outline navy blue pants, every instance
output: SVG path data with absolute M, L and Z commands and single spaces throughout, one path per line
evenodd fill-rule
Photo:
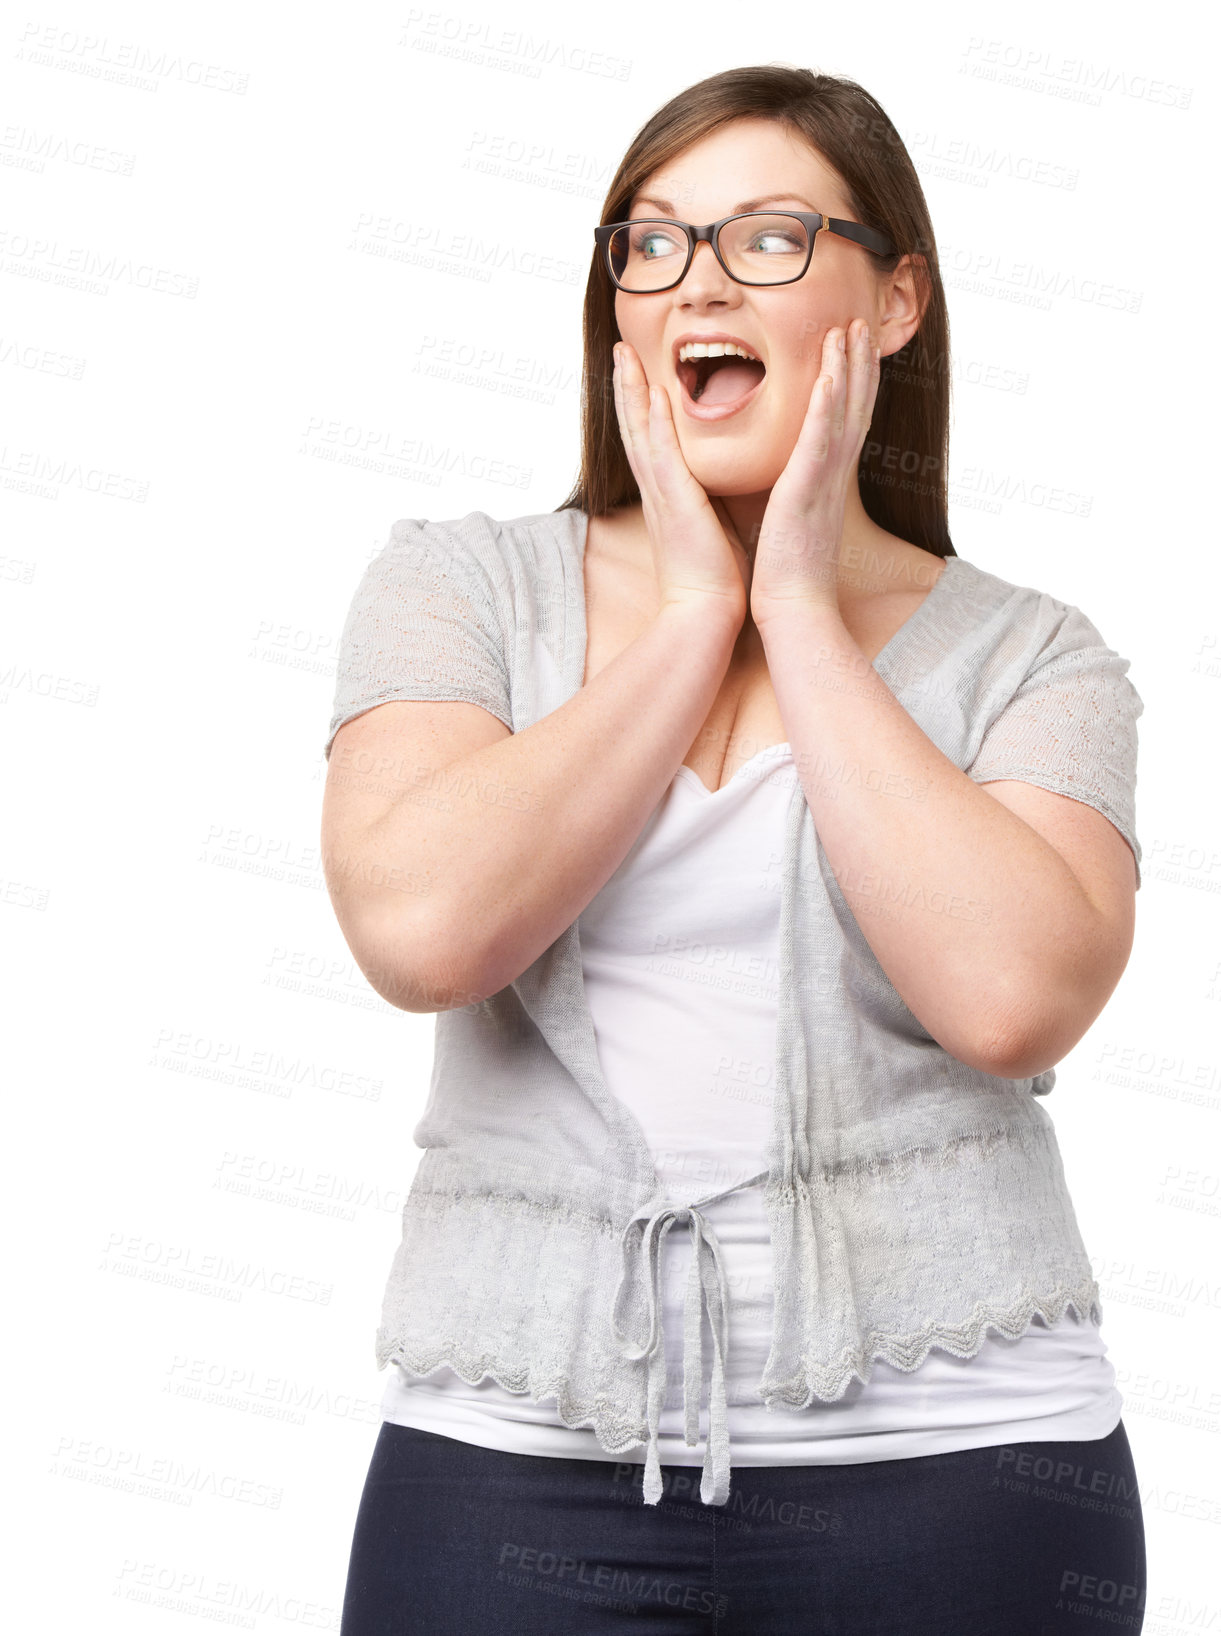
M 643 1505 L 641 1464 L 507 1453 L 383 1421 L 375 1442 L 355 1524 L 340 1636 L 599 1636 L 612 1632 L 714 1633 L 718 1636 L 1050 1636 L 1141 1631 L 1147 1592 L 1143 1518 L 1131 1452 L 1122 1419 L 1111 1434 L 1095 1441 L 1014 1443 L 868 1464 L 733 1468 L 727 1505 L 706 1507 L 699 1501 L 699 1466 L 663 1466 L 664 1496 L 655 1508 Z

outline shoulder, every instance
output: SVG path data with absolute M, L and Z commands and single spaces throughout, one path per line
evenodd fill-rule
M 433 563 L 452 560 L 458 573 L 480 577 L 492 588 L 507 589 L 523 575 L 550 576 L 563 569 L 564 563 L 583 542 L 586 523 L 585 514 L 572 508 L 560 511 L 524 514 L 500 520 L 481 510 L 473 510 L 460 517 L 443 519 L 401 518 L 393 523 L 387 548 L 405 562 L 413 553 Z
M 1110 738 L 1130 747 L 1142 701 L 1127 676 L 1130 661 L 1114 650 L 1085 611 L 1057 595 L 990 571 L 960 555 L 950 555 L 932 592 L 913 620 L 909 637 L 892 656 L 886 679 L 934 742 L 963 770 L 972 765 L 986 733 L 995 733 L 1000 720 L 1012 726 L 1021 715 L 1027 732 L 1037 713 L 1063 736 L 1074 722 L 1108 721 Z
M 376 604 L 379 612 L 409 613 L 412 618 L 428 614 L 478 629 L 503 653 L 529 649 L 539 637 L 558 655 L 569 632 L 578 628 L 585 600 L 582 561 L 587 516 L 577 509 L 566 509 L 498 519 L 479 509 L 451 519 L 401 518 L 394 522 L 385 548 L 370 564 L 357 595 L 358 605 Z
M 960 555 L 947 558 L 943 587 L 947 616 L 957 638 L 981 659 L 986 655 L 1003 662 L 1007 671 L 1020 677 L 1058 655 L 1089 650 L 1118 657 L 1083 608 L 1037 586 L 1014 581 L 987 570 Z
M 1130 676 L 1130 660 L 1110 644 L 1082 607 L 1044 590 L 975 570 L 981 596 L 991 605 L 990 628 L 975 668 L 975 686 L 970 688 L 972 724 L 967 753 L 977 756 L 971 774 L 981 779 L 1015 777 L 1073 796 L 1088 788 L 1100 793 L 1094 802 L 1129 840 L 1140 862 L 1131 807 L 1138 750 L 1138 722 L 1145 704 Z

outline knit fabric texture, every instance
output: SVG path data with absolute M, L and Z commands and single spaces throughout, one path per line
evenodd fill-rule
M 988 1330 L 1017 1339 L 1037 1312 L 1051 1324 L 1069 1308 L 1102 1321 L 1100 1293 L 1072 1205 L 1053 1124 L 1041 1101 L 1055 1086 L 1055 1070 L 1013 1081 L 962 1064 L 934 1040 L 893 988 L 841 893 L 798 783 L 787 816 L 781 878 L 779 1010 L 768 1170 L 737 1184 L 763 1188 L 773 1251 L 774 1337 L 758 1390 L 770 1411 L 794 1411 L 841 1398 L 854 1376 L 867 1383 L 875 1358 L 912 1372 L 935 1346 L 962 1358 L 977 1354 Z M 729 1310 L 716 1236 L 697 1199 L 666 1197 L 639 1122 L 606 1088 L 583 984 L 579 918 L 513 982 L 480 1002 L 437 1013 L 431 1090 L 412 1139 L 423 1152 L 406 1200 L 375 1342 L 376 1360 L 424 1376 L 446 1364 L 472 1385 L 489 1376 L 509 1391 L 554 1401 L 565 1425 L 591 1427 L 607 1453 L 645 1446 L 644 1501 L 655 1505 L 663 1492 L 656 1440 L 665 1382 L 659 1287 L 662 1242 L 676 1226 L 695 1239 L 682 1342 L 687 1446 L 698 1445 L 704 1314 L 713 1344 L 701 1499 L 723 1506 L 731 1488 L 723 1368 Z M 588 516 L 572 508 L 498 522 L 479 510 L 453 520 L 402 519 L 360 578 L 343 629 L 325 755 L 342 723 L 391 699 L 477 703 L 516 733 L 558 708 L 582 686 L 587 642 L 583 563 Z M 1140 698 L 1120 658 L 1080 609 L 951 555 L 926 598 L 871 663 L 931 741 L 975 782 L 1019 779 L 1095 807 L 1128 841 L 1141 884 L 1134 806 Z

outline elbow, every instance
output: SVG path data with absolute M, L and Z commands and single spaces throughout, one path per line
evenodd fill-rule
M 1003 1042 L 992 1040 L 979 1054 L 977 1065 L 986 1073 L 1003 1079 L 1020 1080 L 1037 1077 L 1061 1061 L 1067 1051 L 1050 1048 L 1045 1043 L 1023 1040 L 1007 1040 Z
M 987 1011 L 989 1026 L 987 1037 L 976 1041 L 985 1071 L 1006 1079 L 1031 1079 L 1057 1065 L 1081 1041 L 1104 1010 L 1122 975 L 1132 946 L 1133 926 L 1130 901 L 1108 917 L 1096 915 L 1087 923 L 1076 924 L 1053 942 L 1048 942 L 1022 964 L 1010 960 L 1000 981 L 994 973 L 988 989 Z
M 976 1041 L 971 1065 L 999 1078 L 1021 1080 L 1036 1077 L 1059 1063 L 1086 1031 L 1088 1021 L 1079 1026 L 1067 1016 L 1062 1006 L 1054 1004 L 1050 996 L 1042 1004 L 1026 1002 L 1019 1010 L 1012 1010 L 1000 1017 L 994 1016 L 986 1033 Z
M 428 1014 L 451 1010 L 482 1001 L 488 991 L 480 986 L 479 973 L 472 967 L 473 945 L 456 946 L 428 916 L 418 916 L 406 927 L 401 916 L 374 915 L 365 920 L 348 943 L 367 981 L 388 1004 L 407 1012 Z
M 1033 1078 L 1056 1064 L 1064 1053 L 1056 1053 L 1032 1042 L 1007 1035 L 1003 1037 L 993 1034 L 985 1038 L 957 1039 L 951 1044 L 941 1039 L 942 1048 L 963 1064 L 982 1073 L 1002 1079 L 1018 1079 Z
M 987 1037 L 977 1040 L 979 1064 L 987 1072 L 1006 1079 L 1031 1079 L 1057 1065 L 1086 1035 L 1104 1009 L 1123 969 L 1117 954 L 1109 952 L 1105 960 L 1089 965 L 1079 961 L 1075 968 L 1062 969 L 1053 980 L 1045 971 L 1040 982 L 1030 975 L 1025 982 L 1005 992 L 999 1000 L 994 994 Z
M 484 997 L 476 992 L 462 989 L 444 978 L 414 966 L 405 968 L 400 962 L 386 966 L 373 968 L 361 966 L 370 983 L 382 998 L 397 1009 L 418 1014 L 435 1014 L 478 1002 Z

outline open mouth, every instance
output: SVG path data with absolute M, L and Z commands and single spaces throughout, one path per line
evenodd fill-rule
M 731 354 L 693 359 L 677 363 L 676 368 L 679 381 L 688 399 L 701 407 L 728 410 L 741 406 L 762 382 L 766 372 L 765 366 L 760 362 Z

